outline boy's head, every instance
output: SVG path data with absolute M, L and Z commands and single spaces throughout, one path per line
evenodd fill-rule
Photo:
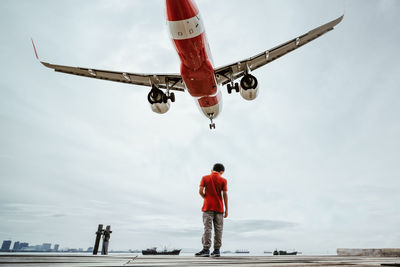
M 213 171 L 217 172 L 222 173 L 226 170 L 225 169 L 223 165 L 224 164 L 219 163 L 215 163 L 217 164 L 214 164 L 213 169 Z

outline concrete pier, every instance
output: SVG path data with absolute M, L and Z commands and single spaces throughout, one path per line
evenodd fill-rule
M 96 256 L 91 255 L 73 254 L 68 255 L 64 254 L 51 255 L 39 254 L 0 254 L 0 265 L 3 266 L 67 266 L 133 266 L 197 266 L 244 266 L 248 267 L 259 266 L 339 266 L 400 266 L 400 258 L 396 257 L 385 257 L 339 256 L 222 256 L 219 258 L 200 258 L 189 256 L 160 256 L 122 255 Z
M 355 248 L 349 249 L 351 248 L 338 248 L 336 253 L 340 256 L 363 256 L 384 257 L 400 257 L 400 248 L 391 248 L 371 249 L 365 249 Z

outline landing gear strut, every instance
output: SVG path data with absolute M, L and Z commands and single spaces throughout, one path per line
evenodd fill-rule
M 213 114 L 212 113 L 207 115 L 209 115 L 209 118 L 211 122 L 209 125 L 210 129 L 215 129 L 215 123 L 213 123 Z

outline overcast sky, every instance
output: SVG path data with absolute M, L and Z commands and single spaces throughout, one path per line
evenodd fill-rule
M 236 1 L 197 0 L 204 23 L 216 67 L 254 55 L 298 36 L 345 13 L 344 20 L 326 35 L 254 72 L 260 83 L 260 92 L 256 101 L 244 101 L 238 93 L 230 95 L 223 89 L 224 109 L 216 121 L 216 130 L 210 131 L 207 119 L 202 116 L 189 94 L 176 92 L 176 101 L 166 115 L 153 114 L 146 99 L 149 88 L 56 73 L 37 62 L 29 39 L 34 37 L 41 60 L 57 64 L 144 73 L 178 73 L 180 64 L 167 32 L 164 1 L 13 1 L 1 0 L 0 5 L 0 69 L 0 240 L 26 241 L 35 244 L 46 242 L 60 243 L 61 247 L 88 247 L 94 244 L 94 233 L 99 223 L 113 226 L 110 249 L 139 249 L 154 246 L 200 249 L 202 231 L 201 210 L 202 200 L 198 194 L 199 179 L 209 173 L 215 161 L 226 165 L 230 211 L 225 223 L 222 250 L 248 249 L 255 251 L 294 248 L 302 252 L 334 253 L 337 247 L 400 247 L 400 201 L 400 105 L 400 58 L 398 50 L 400 39 L 400 1 L 293 1 Z

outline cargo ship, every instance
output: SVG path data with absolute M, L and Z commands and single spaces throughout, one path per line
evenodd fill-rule
M 297 251 L 291 252 L 284 251 L 280 250 L 279 251 L 275 250 L 273 253 L 273 255 L 297 255 L 298 252 Z
M 181 250 L 181 249 L 168 250 L 165 248 L 161 251 L 157 251 L 157 248 L 155 247 L 151 248 L 145 250 L 142 250 L 142 255 L 179 255 Z
M 236 250 L 235 253 L 242 254 L 246 254 L 251 253 L 247 250 Z

